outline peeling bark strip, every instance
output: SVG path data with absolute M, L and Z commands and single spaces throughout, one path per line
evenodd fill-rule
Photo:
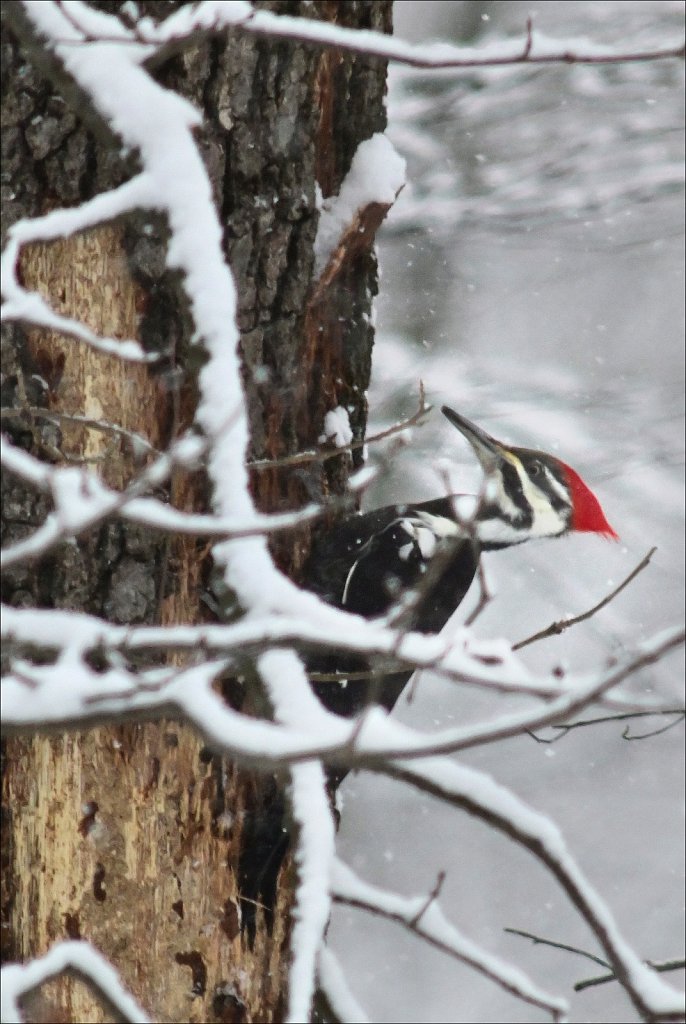
M 289 953 L 292 871 L 288 861 L 277 876 L 273 913 L 256 908 L 254 945 L 241 932 L 239 874 L 253 855 L 247 824 L 275 790 L 274 780 L 247 773 L 211 754 L 184 723 L 159 723 L 98 729 L 54 738 L 24 737 L 8 740 L 2 798 L 9 822 L 3 833 L 3 948 L 10 958 L 29 959 L 63 937 L 90 939 L 109 958 L 154 1020 L 271 1022 L 283 1018 Z M 373 252 L 350 245 L 327 289 L 309 304 L 317 219 L 315 182 L 326 196 L 337 192 L 359 143 L 384 128 L 385 69 L 378 61 L 228 33 L 225 38 L 207 39 L 155 69 L 162 83 L 189 98 L 205 115 L 197 135 L 226 229 L 224 242 L 239 289 L 239 321 L 254 457 L 286 455 L 316 443 L 326 411 L 340 403 L 350 408 L 356 439 L 364 434 L 372 339 L 369 315 L 377 278 Z M 175 279 L 165 268 L 166 227 L 158 217 L 138 213 L 68 239 L 26 247 L 20 265 L 25 285 L 49 296 L 54 307 L 114 337 L 137 337 L 149 350 L 174 352 L 169 364 L 152 369 L 104 356 L 66 337 L 9 324 L 3 335 L 4 405 L 85 416 L 139 432 L 160 450 L 194 419 L 196 355 L 190 344 L 192 328 Z M 195 623 L 205 615 L 200 599 L 207 568 L 207 546 L 183 537 L 166 546 L 158 534 L 120 522 L 102 525 L 29 568 L 17 565 L 3 578 L 3 598 L 16 606 L 79 609 L 122 623 Z M 98 119 L 43 77 L 34 41 L 18 41 L 9 16 L 3 26 L 5 167 L 13 185 L 3 196 L 3 224 L 79 203 L 128 179 L 137 158 L 122 159 L 117 145 L 86 128 Z M 7 422 L 14 441 L 46 460 L 87 459 L 111 486 L 122 487 L 149 459 L 120 437 L 68 422 L 52 423 L 28 416 Z M 349 463 L 342 457 L 308 475 L 284 470 L 254 476 L 254 492 L 261 509 L 298 507 L 304 499 L 343 489 Z M 30 1019 L 102 1022 L 106 1013 L 83 983 L 60 977 L 25 1001 Z M 255 5 L 390 32 L 391 3 L 372 0 L 288 2 Z M 2 482 L 4 542 L 18 540 L 43 521 L 50 503 L 5 474 Z M 201 477 L 176 472 L 169 497 L 182 510 L 206 510 L 206 488 Z M 310 540 L 305 533 L 279 544 L 280 564 L 297 570 Z M 180 4 L 138 2 L 141 15 L 164 17 Z M 116 2 L 94 5 L 111 14 L 124 6 Z
M 391 207 L 391 204 L 373 202 L 358 210 L 353 220 L 341 237 L 316 285 L 314 293 L 309 304 L 310 308 L 315 308 L 324 301 L 326 291 L 334 285 L 337 278 L 344 273 L 348 266 L 354 265 L 355 261 L 372 250 L 377 232 Z

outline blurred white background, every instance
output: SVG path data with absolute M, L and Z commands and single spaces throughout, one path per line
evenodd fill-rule
M 389 135 L 408 162 L 408 182 L 380 238 L 381 277 L 373 385 L 369 394 L 371 428 L 412 413 L 422 378 L 432 405 L 449 404 L 504 441 L 547 449 L 573 465 L 597 493 L 621 543 L 582 535 L 558 541 L 543 541 L 487 556 L 486 567 L 495 598 L 474 627 L 478 636 L 520 639 L 564 615 L 582 612 L 618 583 L 654 544 L 658 550 L 650 565 L 620 597 L 587 623 L 521 652 L 532 668 L 585 670 L 684 618 L 684 358 L 683 61 L 657 63 L 513 68 L 436 76 L 396 67 L 390 71 Z M 551 747 L 526 738 L 468 753 L 462 760 L 489 773 L 557 822 L 580 864 L 608 902 L 627 936 L 644 958 L 663 959 L 683 953 L 683 724 L 657 737 L 627 743 L 620 722 L 575 731 Z M 573 994 L 574 981 L 599 973 L 587 960 L 506 934 L 504 928 L 518 928 L 598 953 L 592 938 L 557 887 L 532 859 L 476 822 L 385 780 L 359 774 L 345 782 L 340 852 L 365 879 L 411 895 L 432 890 L 439 870 L 446 870 L 441 904 L 456 925 L 491 951 L 518 963 L 545 987 L 571 998 L 574 1022 L 627 1022 L 636 1016 L 616 984 Z M 392 925 L 339 907 L 329 934 L 358 995 L 374 1021 L 538 1021 L 546 1018 Z M 683 36 L 683 3 L 639 2 L 546 2 L 533 12 L 535 28 L 581 51 L 582 37 L 632 50 L 675 43 Z M 479 483 L 475 461 L 457 432 L 435 411 L 367 499 L 367 507 L 443 494 L 437 459 L 453 460 L 457 485 L 469 492 Z M 470 44 L 525 33 L 526 3 L 424 2 L 395 2 L 396 35 L 416 41 L 440 38 Z M 483 719 L 513 704 L 423 675 L 414 702 L 401 701 L 394 714 L 421 729 Z M 635 676 L 625 688 L 675 706 L 683 705 L 683 656 L 675 654 Z M 647 732 L 665 723 L 659 719 L 631 723 L 633 733 Z

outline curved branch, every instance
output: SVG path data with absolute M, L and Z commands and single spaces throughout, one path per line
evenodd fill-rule
M 513 645 L 513 650 L 518 650 L 528 645 L 551 636 L 560 634 L 572 626 L 590 618 L 598 611 L 607 605 L 617 596 L 646 568 L 657 549 L 656 547 L 652 547 L 641 561 L 619 585 L 605 597 L 588 610 L 576 616 L 554 622 L 544 629 Z
M 445 759 L 435 759 L 413 764 L 397 762 L 378 765 L 377 771 L 410 785 L 481 820 L 531 852 L 556 879 L 570 900 L 596 936 L 616 976 L 644 1021 L 667 1022 L 680 1020 L 684 1013 L 684 997 L 660 981 L 625 942 L 609 910 L 571 857 L 557 828 L 544 816 L 536 813 L 487 776 Z
M 394 921 L 430 945 L 474 969 L 517 998 L 548 1012 L 556 1022 L 565 1019 L 568 1008 L 565 1001 L 542 990 L 519 969 L 483 949 L 465 936 L 447 920 L 437 902 L 440 879 L 428 897 L 404 898 L 394 893 L 362 881 L 342 861 L 335 861 L 333 892 L 334 902 L 345 904 Z

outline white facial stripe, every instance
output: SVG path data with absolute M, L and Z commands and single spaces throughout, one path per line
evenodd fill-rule
M 528 476 L 517 458 L 513 457 L 509 460 L 515 468 L 519 477 L 524 496 L 531 509 L 533 520 L 530 528 L 527 532 L 528 538 L 553 536 L 565 532 L 567 524 L 558 511 L 553 508 L 548 498 L 533 482 Z
M 566 503 L 569 503 L 569 495 L 564 487 L 547 466 L 543 465 L 544 472 L 547 480 L 552 491 L 556 493 L 560 499 Z
M 518 530 L 506 521 L 501 519 L 488 519 L 478 523 L 478 539 L 481 544 L 512 545 L 520 543 L 525 540 L 529 539 L 530 534 Z
M 506 491 L 501 474 L 497 473 L 495 477 L 497 488 L 497 496 L 494 503 L 511 519 L 516 520 L 520 518 L 522 512 Z M 521 477 L 520 466 L 516 462 L 515 467 L 519 476 Z

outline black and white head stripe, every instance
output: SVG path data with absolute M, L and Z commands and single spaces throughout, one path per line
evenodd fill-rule
M 477 527 L 478 538 L 485 547 L 495 547 L 516 544 L 530 539 L 562 535 L 570 529 L 572 508 L 569 492 L 561 469 L 553 459 L 537 452 L 503 450 L 497 463 L 491 470 L 486 486 L 486 500 L 480 512 Z

